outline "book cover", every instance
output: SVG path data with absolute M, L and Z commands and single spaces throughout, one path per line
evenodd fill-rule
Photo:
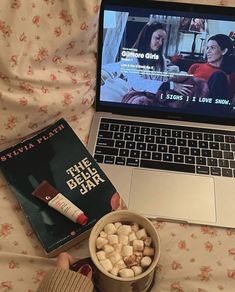
M 90 230 L 94 225 L 102 216 L 111 211 L 119 208 L 122 201 L 119 195 L 112 184 L 85 147 L 73 130 L 64 119 L 60 119 L 55 123 L 33 136 L 5 150 L 0 153 L 0 167 L 12 191 L 20 204 L 25 215 L 29 221 L 43 248 L 48 256 L 55 256 L 60 252 L 69 248 L 88 236 Z M 58 193 L 69 200 L 72 205 L 78 207 L 78 212 L 71 215 L 81 219 L 73 221 L 55 209 L 46 201 Z M 62 203 L 61 198 L 54 203 L 59 207 L 63 207 L 66 212 L 70 210 L 67 204 Z M 44 196 L 44 200 L 39 198 L 40 195 Z

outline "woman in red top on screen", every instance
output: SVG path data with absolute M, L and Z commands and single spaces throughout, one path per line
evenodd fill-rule
M 232 79 L 232 72 L 234 72 L 234 60 L 232 55 L 233 51 L 233 45 L 231 39 L 226 35 L 222 34 L 218 34 L 209 38 L 206 49 L 207 63 L 197 63 L 192 65 L 189 69 L 188 73 L 192 74 L 196 77 L 202 78 L 207 81 L 209 88 L 210 93 L 210 97 L 215 98 L 225 98 L 227 99 L 231 97 L 231 93 L 233 84 Z

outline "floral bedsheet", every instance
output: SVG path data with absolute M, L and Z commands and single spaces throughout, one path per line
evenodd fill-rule
M 67 1 L 43 0 L 39 1 L 31 0 L 27 1 L 19 0 L 2 0 L 0 6 L 0 52 L 0 144 L 2 149 L 14 141 L 52 122 L 62 116 L 66 118 L 84 143 L 86 144 L 92 117 L 94 111 L 92 105 L 94 98 L 95 62 L 97 18 L 100 1 L 96 0 L 73 0 Z M 160 235 L 161 241 L 161 255 L 152 291 L 200 292 L 235 291 L 235 230 L 231 229 L 163 222 L 153 222 Z M 0 175 L 0 292 L 12 291 L 19 292 L 31 292 L 35 291 L 47 270 L 54 266 L 55 260 L 46 258 L 39 243 L 13 195 L 11 193 L 4 178 Z M 87 240 L 69 250 L 76 258 L 88 257 Z M 208 0 L 207 3 L 225 6 L 235 6 L 235 0 Z M 187 0 L 179 2 L 192 2 L 192 0 Z

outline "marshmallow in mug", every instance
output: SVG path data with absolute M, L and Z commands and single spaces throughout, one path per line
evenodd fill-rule
M 155 251 L 152 245 L 152 239 L 148 234 L 146 230 L 136 223 L 126 223 L 116 222 L 106 224 L 96 240 L 96 246 L 97 250 L 96 255 L 102 267 L 107 271 L 116 276 L 119 276 L 125 278 L 133 277 L 138 275 L 145 271 L 151 264 Z

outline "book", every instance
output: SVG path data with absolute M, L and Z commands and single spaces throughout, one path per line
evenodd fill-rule
M 79 138 L 64 119 L 60 119 L 55 123 L 37 133 L 37 134 L 5 150 L 0 153 L 0 167 L 12 191 L 16 197 L 25 215 L 29 221 L 45 252 L 50 257 L 56 256 L 62 251 L 66 250 L 79 242 L 89 236 L 90 230 L 99 219 L 107 213 L 119 208 L 124 204 L 113 185 L 83 144 Z M 59 207 L 60 211 L 53 209 Z M 66 216 L 61 213 L 66 212 Z

